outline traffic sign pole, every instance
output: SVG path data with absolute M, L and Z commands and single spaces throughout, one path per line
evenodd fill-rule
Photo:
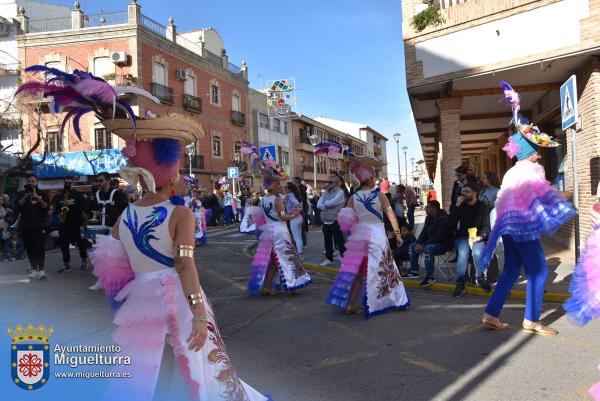
M 579 194 L 578 196 L 579 189 L 578 180 L 577 157 L 577 152 L 576 129 L 570 128 L 567 130 L 570 132 L 572 139 L 572 165 L 573 187 L 573 202 L 577 212 L 574 218 L 575 244 L 575 260 L 576 264 L 579 260 L 580 254 L 580 239 L 579 204 Z

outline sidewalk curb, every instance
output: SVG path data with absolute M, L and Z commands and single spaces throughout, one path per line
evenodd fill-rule
M 322 267 L 310 262 L 304 262 L 305 269 L 333 276 L 337 276 L 338 270 L 330 267 Z M 546 293 L 544 296 L 544 301 L 554 303 L 562 303 L 571 296 L 570 294 L 564 293 Z M 425 289 L 437 292 L 441 292 L 452 293 L 455 287 L 453 284 L 435 283 Z M 492 292 L 486 292 L 480 288 L 467 286 L 465 293 L 469 295 L 472 295 L 489 298 Z M 518 300 L 526 300 L 526 292 L 522 291 L 511 291 L 509 295 L 509 299 Z M 418 280 L 411 280 L 403 279 L 403 283 L 406 288 L 422 289 Z

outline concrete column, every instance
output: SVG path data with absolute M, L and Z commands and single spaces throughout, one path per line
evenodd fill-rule
M 128 23 L 131 25 L 139 25 L 140 21 L 141 13 L 141 7 L 137 2 L 136 0 L 131 0 L 131 2 L 128 6 Z
M 438 198 L 441 202 L 444 209 L 448 210 L 450 206 L 452 188 L 456 179 L 454 170 L 462 163 L 461 148 L 460 123 L 460 112 L 463 100 L 462 98 L 437 99 L 436 104 L 440 112 L 440 137 L 438 157 L 438 165 L 439 169 L 436 173 L 436 181 L 440 180 L 441 193 L 438 193 Z
M 18 11 L 18 14 L 17 19 L 20 25 L 19 30 L 20 33 L 29 33 L 29 18 L 30 17 L 26 16 L 26 12 L 24 7 L 20 7 Z
M 83 10 L 82 12 L 80 8 L 80 4 L 77 0 L 74 4 L 74 9 L 71 11 L 72 29 L 76 30 L 84 27 L 84 15 Z
M 166 33 L 167 39 L 173 42 L 174 43 L 176 43 L 177 33 L 176 27 L 174 24 L 174 18 L 170 17 L 168 21 L 168 25 L 166 27 Z

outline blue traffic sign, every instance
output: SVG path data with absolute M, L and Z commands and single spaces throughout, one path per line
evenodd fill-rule
M 227 172 L 227 177 L 230 179 L 235 179 L 239 178 L 239 172 L 238 167 L 228 167 Z
M 577 90 L 576 76 L 572 75 L 560 88 L 561 113 L 562 129 L 564 130 L 576 124 L 578 117 Z
M 260 158 L 263 161 L 269 159 L 273 160 L 273 161 L 277 162 L 277 157 L 276 146 L 274 145 L 267 145 L 269 146 L 264 146 L 259 148 Z

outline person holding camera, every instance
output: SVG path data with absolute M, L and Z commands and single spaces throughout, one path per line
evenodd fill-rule
M 19 231 L 25 247 L 31 268 L 28 278 L 33 279 L 47 279 L 44 270 L 45 248 L 44 250 L 45 234 L 48 217 L 48 212 L 50 204 L 46 191 L 40 191 L 37 185 L 37 177 L 30 173 L 26 178 L 26 182 L 25 189 L 17 194 L 16 210 L 19 214 L 18 222 L 15 223 Z

